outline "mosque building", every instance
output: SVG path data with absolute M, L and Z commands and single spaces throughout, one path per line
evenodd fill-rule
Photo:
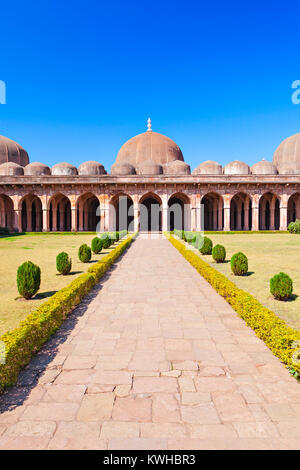
M 178 145 L 168 137 L 152 131 L 150 118 L 147 131 L 128 140 L 120 149 L 109 174 L 102 164 L 96 161 L 83 162 L 78 168 L 67 162 L 57 163 L 51 168 L 40 162 L 30 162 L 27 152 L 17 143 L 4 136 L 0 136 L 0 226 L 21 232 L 42 231 L 95 231 L 97 227 L 102 231 L 126 228 L 136 231 L 185 229 L 198 231 L 203 230 L 286 230 L 288 223 L 300 218 L 300 133 L 285 139 L 275 151 L 272 162 L 261 160 L 250 168 L 246 162 L 234 160 L 223 167 L 215 161 L 202 161 L 192 172 Z M 125 200 L 126 214 L 120 210 Z M 182 209 L 176 212 L 175 207 Z

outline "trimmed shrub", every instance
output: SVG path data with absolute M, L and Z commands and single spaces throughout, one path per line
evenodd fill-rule
M 100 239 L 101 239 L 103 244 L 103 248 L 105 249 L 109 248 L 111 244 L 111 240 L 108 235 L 109 234 L 105 233 L 101 235 Z
M 56 267 L 58 272 L 64 275 L 67 275 L 71 270 L 72 265 L 72 261 L 68 254 L 66 252 L 62 252 L 58 254 L 56 258 Z
M 239 253 L 234 254 L 231 259 L 231 269 L 235 276 L 241 276 L 245 275 L 248 271 L 248 260 L 245 254 L 241 252 L 237 252 Z
M 300 234 L 300 221 L 298 218 L 295 222 L 291 222 L 288 226 L 288 230 L 290 233 L 299 234 Z
M 201 244 L 201 247 L 199 249 L 200 253 L 204 255 L 209 255 L 212 253 L 213 243 L 211 239 L 205 236 L 204 236 L 203 241 L 201 238 L 199 242 L 199 247 Z
M 189 250 L 179 241 L 170 236 L 168 239 L 190 263 L 212 286 L 232 307 L 245 321 L 249 327 L 253 329 L 258 338 L 264 341 L 276 357 L 299 374 L 300 372 L 300 364 L 299 360 L 300 352 L 300 331 L 290 327 L 273 312 L 264 306 L 250 294 L 240 289 L 224 275 L 207 263 L 196 254 Z
M 222 263 L 225 261 L 226 257 L 226 251 L 224 247 L 224 246 L 217 244 L 219 245 L 214 246 L 212 252 L 212 256 L 214 260 L 218 263 Z
M 97 254 L 101 252 L 103 244 L 102 240 L 98 237 L 94 237 L 91 244 L 91 248 L 93 252 L 93 253 Z
M 174 229 L 174 233 L 178 238 L 183 239 L 184 237 L 184 231 L 182 230 Z
M 28 261 L 19 266 L 17 273 L 17 285 L 18 291 L 22 297 L 26 299 L 30 299 L 38 291 L 40 287 L 41 277 L 41 272 L 40 267 L 36 265 L 30 261 Z
M 90 261 L 91 257 L 91 248 L 86 244 L 82 244 L 84 245 L 81 245 L 78 251 L 78 256 L 80 260 L 81 261 L 85 263 L 89 261 Z
M 287 300 L 290 298 L 293 291 L 293 282 L 291 278 L 286 273 L 280 272 L 280 273 L 276 275 L 270 279 L 270 291 L 274 298 L 282 301 Z
M 193 232 L 184 232 L 184 240 L 189 243 L 192 244 L 195 242 L 196 238 L 196 234 Z

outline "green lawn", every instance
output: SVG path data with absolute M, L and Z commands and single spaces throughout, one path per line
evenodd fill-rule
M 249 266 L 249 275 L 242 277 L 235 276 L 231 273 L 230 262 L 222 264 L 218 264 L 214 262 L 211 256 L 202 256 L 203 259 L 224 274 L 240 288 L 250 293 L 264 305 L 272 310 L 289 325 L 300 330 L 300 235 L 292 235 L 287 233 L 257 234 L 237 234 L 231 235 L 218 233 L 206 235 L 212 239 L 214 245 L 221 244 L 225 247 L 228 261 L 234 253 L 241 251 L 245 253 L 248 258 Z M 269 281 L 271 277 L 282 271 L 291 276 L 294 284 L 294 298 L 287 302 L 278 301 L 274 299 L 269 290 Z
M 86 242 L 90 247 L 92 238 L 96 235 L 90 234 L 65 234 L 34 234 L 30 235 L 23 235 L 12 237 L 0 238 L 0 294 L 1 298 L 0 325 L 0 335 L 11 329 L 15 328 L 23 318 L 57 291 L 70 283 L 75 277 L 84 272 L 91 266 L 93 262 L 97 261 L 111 250 L 115 245 L 97 255 L 92 254 L 92 260 L 88 263 L 83 263 L 78 260 L 77 252 L 80 245 Z M 16 276 L 18 265 L 29 260 L 39 265 L 41 269 L 41 287 L 36 297 L 30 300 L 24 300 L 19 297 L 16 284 Z M 72 269 L 70 274 L 66 276 L 59 275 L 56 270 L 56 256 L 60 251 L 65 251 L 72 257 Z

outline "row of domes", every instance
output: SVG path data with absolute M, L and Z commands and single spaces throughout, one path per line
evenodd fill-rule
M 84 176 L 103 175 L 108 174 L 102 164 L 95 161 L 83 162 L 78 168 L 70 164 L 65 162 L 54 165 L 51 169 L 45 164 L 38 162 L 31 163 L 23 167 L 16 163 L 12 162 L 7 162 L 0 165 L 0 175 L 19 176 L 25 175 L 26 176 L 73 176 L 77 175 Z M 200 164 L 192 173 L 194 175 L 247 175 L 251 174 L 256 175 L 274 175 L 278 174 L 278 170 L 275 165 L 271 162 L 263 160 L 255 164 L 250 168 L 246 163 L 237 160 L 229 163 L 223 168 L 219 163 L 209 160 Z M 140 175 L 146 175 L 150 176 L 161 175 L 178 176 L 191 174 L 190 167 L 187 163 L 179 160 L 175 160 L 164 165 L 160 165 L 150 160 L 146 160 L 136 168 L 129 163 L 116 163 L 112 165 L 111 174 L 115 176 Z M 293 168 L 287 168 L 283 167 L 279 173 L 282 174 L 300 174 Z
M 187 175 L 191 173 L 190 166 L 184 161 L 182 153 L 178 145 L 166 136 L 152 131 L 150 118 L 148 124 L 148 131 L 129 139 L 121 148 L 117 156 L 116 162 L 112 165 L 111 174 L 116 176 L 139 175 L 168 175 L 172 176 Z M 218 162 L 206 161 L 200 164 L 192 173 L 194 175 L 252 175 L 300 174 L 300 132 L 284 140 L 274 152 L 273 162 L 263 160 L 255 164 L 251 168 L 245 163 L 237 160 L 229 163 L 223 167 Z M 6 175 L 17 176 L 21 175 L 34 176 L 46 176 L 103 175 L 107 174 L 103 165 L 95 161 L 89 161 L 81 164 L 78 168 L 68 163 L 58 163 L 51 168 L 40 162 L 29 163 L 28 153 L 17 143 L 3 136 L 0 136 L 0 175 Z

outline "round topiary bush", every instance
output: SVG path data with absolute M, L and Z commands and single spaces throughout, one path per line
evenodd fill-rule
M 90 261 L 91 257 L 91 248 L 86 244 L 82 244 L 84 245 L 81 245 L 78 251 L 78 256 L 80 260 L 81 261 L 85 263 L 89 261 Z
M 270 291 L 274 298 L 281 301 L 289 299 L 293 291 L 293 282 L 291 278 L 286 273 L 280 272 L 280 273 L 276 275 L 270 279 Z
M 295 222 L 290 222 L 288 226 L 288 231 L 291 233 L 300 234 L 300 220 L 298 219 L 297 218 Z
M 185 241 L 191 244 L 193 244 L 193 242 L 194 242 L 196 238 L 196 234 L 192 232 L 184 232 L 184 237 Z
M 212 253 L 213 243 L 211 239 L 207 237 L 203 237 L 205 238 L 199 242 L 199 250 L 201 254 L 205 255 L 209 255 Z
M 219 245 L 214 246 L 212 252 L 212 256 L 214 260 L 218 263 L 222 263 L 225 261 L 226 257 L 226 251 L 224 247 L 224 246 L 217 244 Z
M 30 261 L 28 261 L 19 266 L 17 273 L 17 285 L 18 291 L 22 297 L 26 299 L 30 299 L 38 291 L 40 287 L 41 277 L 41 272 L 40 267 L 36 265 Z
M 67 275 L 71 270 L 72 265 L 72 261 L 68 254 L 66 252 L 62 252 L 58 254 L 56 258 L 56 267 L 58 272 L 64 275 Z
M 231 269 L 234 274 L 234 275 L 241 276 L 245 275 L 248 271 L 248 260 L 245 254 L 241 252 L 237 252 L 239 253 L 234 254 L 231 259 Z
M 102 233 L 101 238 L 103 244 L 103 248 L 106 249 L 110 247 L 111 243 L 111 241 L 108 235 L 107 234 L 103 234 Z
M 103 245 L 103 241 L 98 237 L 94 237 L 91 244 L 91 248 L 93 252 L 93 253 L 97 254 L 101 252 Z

